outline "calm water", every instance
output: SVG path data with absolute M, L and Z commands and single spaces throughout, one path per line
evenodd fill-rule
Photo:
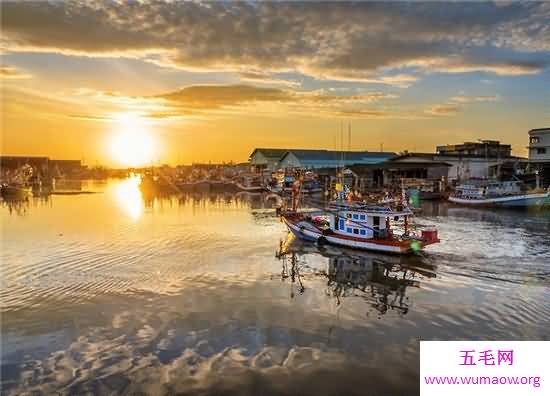
M 417 222 L 438 225 L 442 242 L 423 255 L 405 258 L 380 256 L 333 248 L 321 249 L 291 239 L 263 196 L 195 195 L 143 199 L 133 180 L 83 186 L 102 193 L 76 196 L 56 196 L 19 205 L 2 202 L 1 346 L 2 390 L 5 394 L 38 393 L 86 394 L 313 395 L 417 395 L 419 339 L 550 340 L 550 214 L 524 213 L 457 208 L 444 203 L 427 203 Z

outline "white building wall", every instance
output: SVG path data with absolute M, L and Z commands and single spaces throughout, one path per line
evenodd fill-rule
M 539 131 L 529 131 L 529 162 L 550 162 L 550 129 L 546 129 Z
M 272 171 L 278 169 L 279 165 L 279 163 L 278 159 L 274 159 L 270 157 L 269 158 L 264 155 L 260 152 L 258 150 L 250 159 L 250 164 L 254 166 L 265 166 L 266 169 Z
M 267 165 L 267 160 L 266 158 L 261 152 L 257 151 L 250 159 L 251 166 L 252 165 L 256 166 L 261 165 Z
M 503 158 L 503 160 L 479 158 L 455 157 L 446 157 L 436 157 L 435 159 L 452 165 L 448 170 L 448 181 L 461 181 L 473 178 L 489 178 L 489 168 L 505 161 Z

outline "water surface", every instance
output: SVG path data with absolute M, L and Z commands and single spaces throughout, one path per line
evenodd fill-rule
M 167 197 L 142 197 L 134 180 L 84 184 L 83 189 L 100 193 L 36 198 L 26 203 L 2 202 L 1 347 L 2 390 L 4 394 L 37 393 L 85 394 L 322 395 L 405 395 L 418 393 L 418 340 L 550 340 L 550 214 L 532 212 L 491 211 L 456 207 L 443 203 L 425 203 L 417 222 L 437 225 L 442 241 L 422 255 L 403 258 L 364 253 L 331 247 L 323 249 L 291 239 L 272 209 L 273 202 L 262 195 L 174 195 Z

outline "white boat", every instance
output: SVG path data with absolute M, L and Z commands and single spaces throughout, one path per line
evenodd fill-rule
M 448 198 L 450 202 L 458 204 L 474 206 L 495 206 L 515 208 L 538 207 L 550 206 L 550 190 L 526 192 L 521 190 L 520 182 L 516 181 L 497 182 L 480 181 L 477 180 L 468 182 L 457 187 L 455 193 Z
M 267 190 L 264 186 L 261 177 L 256 175 L 244 175 L 234 182 L 234 185 L 241 191 L 251 193 L 261 193 Z

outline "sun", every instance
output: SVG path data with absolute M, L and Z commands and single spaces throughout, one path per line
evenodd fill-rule
M 146 120 L 134 113 L 117 114 L 114 118 L 114 124 L 113 133 L 108 143 L 110 154 L 113 160 L 122 165 L 130 167 L 136 167 L 150 165 L 154 161 L 156 153 L 156 142 L 150 133 Z

